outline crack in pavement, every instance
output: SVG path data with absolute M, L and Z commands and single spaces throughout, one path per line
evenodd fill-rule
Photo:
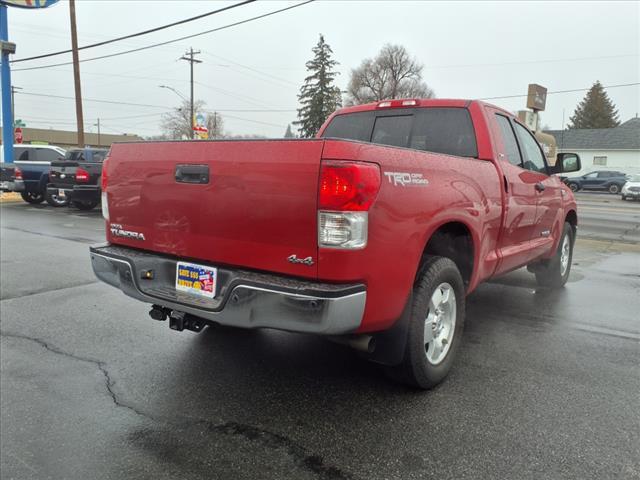
M 204 425 L 209 431 L 220 435 L 239 436 L 252 443 L 256 443 L 266 448 L 285 451 L 298 466 L 324 480 L 356 480 L 355 476 L 331 465 L 326 465 L 322 456 L 312 454 L 304 447 L 285 436 L 257 427 L 236 422 L 228 422 L 221 424 L 217 424 L 205 419 L 194 419 L 176 416 L 169 418 L 150 415 L 120 400 L 114 389 L 115 383 L 108 371 L 105 362 L 92 358 L 72 354 L 52 345 L 44 340 L 34 337 L 0 331 L 0 337 L 17 339 L 34 342 L 50 352 L 59 355 L 75 360 L 89 363 L 96 366 L 104 377 L 106 390 L 115 406 L 129 410 L 137 415 L 153 422 L 162 422 L 168 424 L 178 424 L 192 426 Z
M 37 295 L 53 292 L 59 292 L 63 290 L 72 289 L 92 285 L 103 283 L 98 280 L 95 280 L 66 286 L 58 288 L 54 288 L 46 290 L 40 290 L 12 296 L 1 297 L 0 301 L 20 299 Z

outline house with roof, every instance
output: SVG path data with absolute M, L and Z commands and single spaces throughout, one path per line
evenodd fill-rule
M 576 153 L 581 157 L 582 169 L 576 176 L 599 170 L 614 170 L 626 173 L 640 173 L 640 118 L 635 117 L 613 128 L 597 129 L 582 129 L 550 130 L 545 132 L 553 135 L 556 141 L 558 152 L 571 152 Z

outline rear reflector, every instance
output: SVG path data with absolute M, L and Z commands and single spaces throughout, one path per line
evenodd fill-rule
M 355 249 L 361 249 L 365 247 L 367 243 L 368 221 L 368 212 L 334 212 L 318 211 L 318 246 L 326 248 Z
M 88 172 L 82 168 L 78 167 L 76 171 L 75 177 L 77 182 L 81 183 L 85 183 L 89 181 L 90 177 L 90 176 L 89 172 Z
M 380 170 L 376 164 L 368 163 L 332 161 L 328 162 L 323 161 L 321 165 L 319 193 L 319 210 L 360 211 L 367 211 L 377 196 L 380 186 Z

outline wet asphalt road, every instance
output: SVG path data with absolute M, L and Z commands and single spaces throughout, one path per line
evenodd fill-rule
M 634 244 L 579 240 L 569 285 L 560 291 L 539 291 L 528 273 L 519 271 L 482 286 L 469 297 L 466 331 L 458 359 L 448 380 L 432 392 L 416 392 L 386 380 L 377 367 L 362 361 L 349 350 L 317 338 L 271 331 L 235 332 L 216 328 L 199 334 L 170 332 L 167 324 L 149 320 L 147 307 L 96 281 L 90 269 L 86 245 L 103 239 L 103 224 L 99 214 L 13 204 L 0 207 L 1 232 L 0 373 L 0 476 L 4 479 L 219 479 L 484 479 L 589 479 L 640 478 L 640 247 Z

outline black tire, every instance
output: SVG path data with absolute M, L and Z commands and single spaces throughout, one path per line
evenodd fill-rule
M 38 204 L 42 203 L 45 199 L 45 197 L 43 193 L 39 193 L 26 191 L 22 191 L 24 192 L 21 192 L 21 196 L 24 201 L 31 204 Z
M 388 373 L 397 380 L 419 389 L 430 389 L 442 382 L 451 369 L 457 349 L 460 343 L 464 326 L 465 312 L 465 289 L 462 277 L 455 263 L 447 258 L 434 256 L 428 257 L 421 270 L 414 288 L 408 331 L 407 343 L 405 349 L 404 357 L 400 365 L 388 368 Z M 430 314 L 430 303 L 435 292 L 441 285 L 448 285 L 455 294 L 455 312 L 452 316 L 455 320 L 448 348 L 442 359 L 435 364 L 427 358 L 432 344 L 425 344 L 425 324 Z
M 576 192 L 579 190 L 580 190 L 579 184 L 578 184 L 574 182 L 570 182 L 566 185 L 574 192 Z
M 47 203 L 51 206 L 56 208 L 61 207 L 68 205 L 69 202 L 67 198 L 62 199 L 57 195 L 52 195 L 54 194 L 47 193 L 45 199 Z
M 553 258 L 542 263 L 535 270 L 536 281 L 540 286 L 558 288 L 564 286 L 569 278 L 571 267 L 574 242 L 575 242 L 574 233 L 573 229 L 569 223 L 565 222 L 562 235 L 556 253 Z M 568 241 L 568 263 L 563 273 L 562 256 L 565 239 Z
M 621 188 L 618 184 L 611 184 L 608 188 L 609 193 L 613 194 L 617 194 L 620 192 Z
M 98 204 L 100 202 L 96 201 L 83 202 L 79 201 L 71 201 L 72 205 L 80 210 L 87 211 L 94 209 Z
M 621 196 L 622 201 L 626 201 L 626 196 L 624 195 Z

